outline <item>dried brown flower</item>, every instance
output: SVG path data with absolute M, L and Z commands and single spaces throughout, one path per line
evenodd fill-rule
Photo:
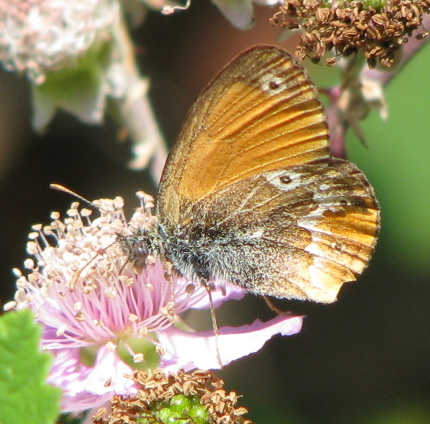
M 304 32 L 301 37 L 301 42 L 295 53 L 301 58 L 308 57 L 316 63 L 328 52 L 333 49 L 336 55 L 348 56 L 362 51 L 370 67 L 374 67 L 378 61 L 386 67 L 392 66 L 395 61 L 395 55 L 398 50 L 421 24 L 423 15 L 430 12 L 430 0 L 400 0 L 386 1 L 385 5 L 379 8 L 372 7 L 363 1 L 332 2 L 317 0 L 285 0 L 279 11 L 274 16 L 271 22 L 284 28 L 291 29 L 301 28 Z M 326 64 L 333 65 L 333 58 L 328 58 Z M 422 37 L 424 33 L 416 36 Z
M 243 407 L 235 407 L 239 396 L 234 392 L 226 392 L 223 388 L 224 382 L 216 377 L 212 372 L 200 370 L 189 372 L 180 371 L 177 375 L 167 375 L 161 370 L 155 370 L 151 372 L 137 371 L 130 377 L 140 388 L 137 394 L 128 396 L 116 395 L 111 401 L 112 410 L 107 416 L 105 407 L 99 410 L 93 420 L 94 424 L 112 424 L 159 423 L 165 422 L 158 414 L 163 406 L 168 405 L 171 400 L 179 395 L 197 400 L 199 406 L 203 407 L 208 416 L 202 421 L 213 424 L 252 424 L 251 420 L 247 420 L 242 417 L 248 411 Z M 178 418 L 178 421 L 185 424 L 201 422 L 199 418 Z M 176 422 L 170 417 L 169 422 Z

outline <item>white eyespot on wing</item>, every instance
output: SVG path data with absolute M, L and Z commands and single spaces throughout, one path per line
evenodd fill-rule
M 272 94 L 276 94 L 284 90 L 285 86 L 283 78 L 276 76 L 272 74 L 266 74 L 261 77 L 261 87 L 264 92 Z
M 298 188 L 302 183 L 302 174 L 290 171 L 282 170 L 276 170 L 265 173 L 265 177 L 270 184 L 274 186 L 278 189 L 285 192 L 294 190 Z

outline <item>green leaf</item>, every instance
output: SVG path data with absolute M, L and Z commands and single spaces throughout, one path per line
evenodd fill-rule
M 55 422 L 59 412 L 59 404 L 61 396 L 61 391 L 46 383 L 52 360 L 49 354 L 40 352 L 40 341 L 41 329 L 39 325 L 34 322 L 33 313 L 29 310 L 23 310 L 18 312 L 10 312 L 0 317 L 0 424 L 47 424 Z
M 44 84 L 32 84 L 33 126 L 37 131 L 43 131 L 52 119 L 57 109 L 61 109 L 75 116 L 83 122 L 93 124 L 101 124 L 106 104 L 106 97 L 110 92 L 111 88 L 107 82 L 108 67 L 111 43 L 105 43 L 94 46 L 87 54 L 76 61 L 75 66 L 66 67 L 54 72 L 47 73 Z

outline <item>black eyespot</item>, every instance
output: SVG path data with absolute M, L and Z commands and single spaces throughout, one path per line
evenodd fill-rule
M 339 251 L 343 250 L 342 249 L 342 247 L 340 243 L 335 242 L 335 243 L 332 244 L 333 249 Z
M 278 89 L 281 85 L 281 83 L 275 80 L 271 80 L 269 84 L 270 89 L 274 90 Z
M 287 175 L 284 175 L 280 176 L 280 182 L 284 184 L 289 184 L 291 182 L 291 178 Z

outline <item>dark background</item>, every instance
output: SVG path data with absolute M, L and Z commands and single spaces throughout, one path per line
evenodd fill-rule
M 338 302 L 332 305 L 319 305 L 285 301 L 278 304 L 283 308 L 307 315 L 302 332 L 298 336 L 273 339 L 258 353 L 232 364 L 221 373 L 229 389 L 244 395 L 241 404 L 249 408 L 251 419 L 258 423 L 430 423 L 430 139 L 430 49 L 424 49 L 392 82 L 386 92 L 390 116 L 384 123 L 374 111 L 362 125 L 369 148 L 364 148 L 352 133 L 348 138 L 349 157 L 363 169 L 374 186 L 382 207 L 382 229 L 377 251 L 367 271 L 358 281 L 343 288 Z M 5 302 L 13 297 L 14 283 L 11 268 L 22 266 L 28 232 L 33 223 L 48 222 L 51 210 L 65 211 L 72 200 L 67 195 L 49 190 L 49 183 L 58 182 L 91 199 L 119 195 L 125 197 L 131 213 L 135 191 L 142 189 L 154 193 L 155 189 L 147 173 L 128 171 L 129 145 L 116 142 L 117 126 L 108 118 L 104 127 L 90 127 L 63 113 L 58 113 L 45 135 L 35 135 L 30 128 L 30 106 L 29 87 L 25 79 L 2 71 L 0 75 L 0 213 L 1 231 L 0 256 L 1 300 Z M 244 33 L 233 29 L 209 0 L 195 0 L 190 10 L 167 17 L 151 12 L 143 26 L 133 32 L 142 71 L 152 79 L 151 95 L 158 120 L 168 142 L 173 142 L 188 109 L 204 86 L 225 63 L 245 48 L 260 42 L 274 42 L 280 31 L 267 22 L 273 11 L 258 8 L 256 27 Z M 232 325 L 251 321 L 257 317 L 268 320 L 272 315 L 261 299 L 249 296 L 242 301 L 229 304 L 218 313 L 219 323 Z M 337 77 L 337 70 L 308 64 L 307 68 L 319 85 L 333 84 Z

